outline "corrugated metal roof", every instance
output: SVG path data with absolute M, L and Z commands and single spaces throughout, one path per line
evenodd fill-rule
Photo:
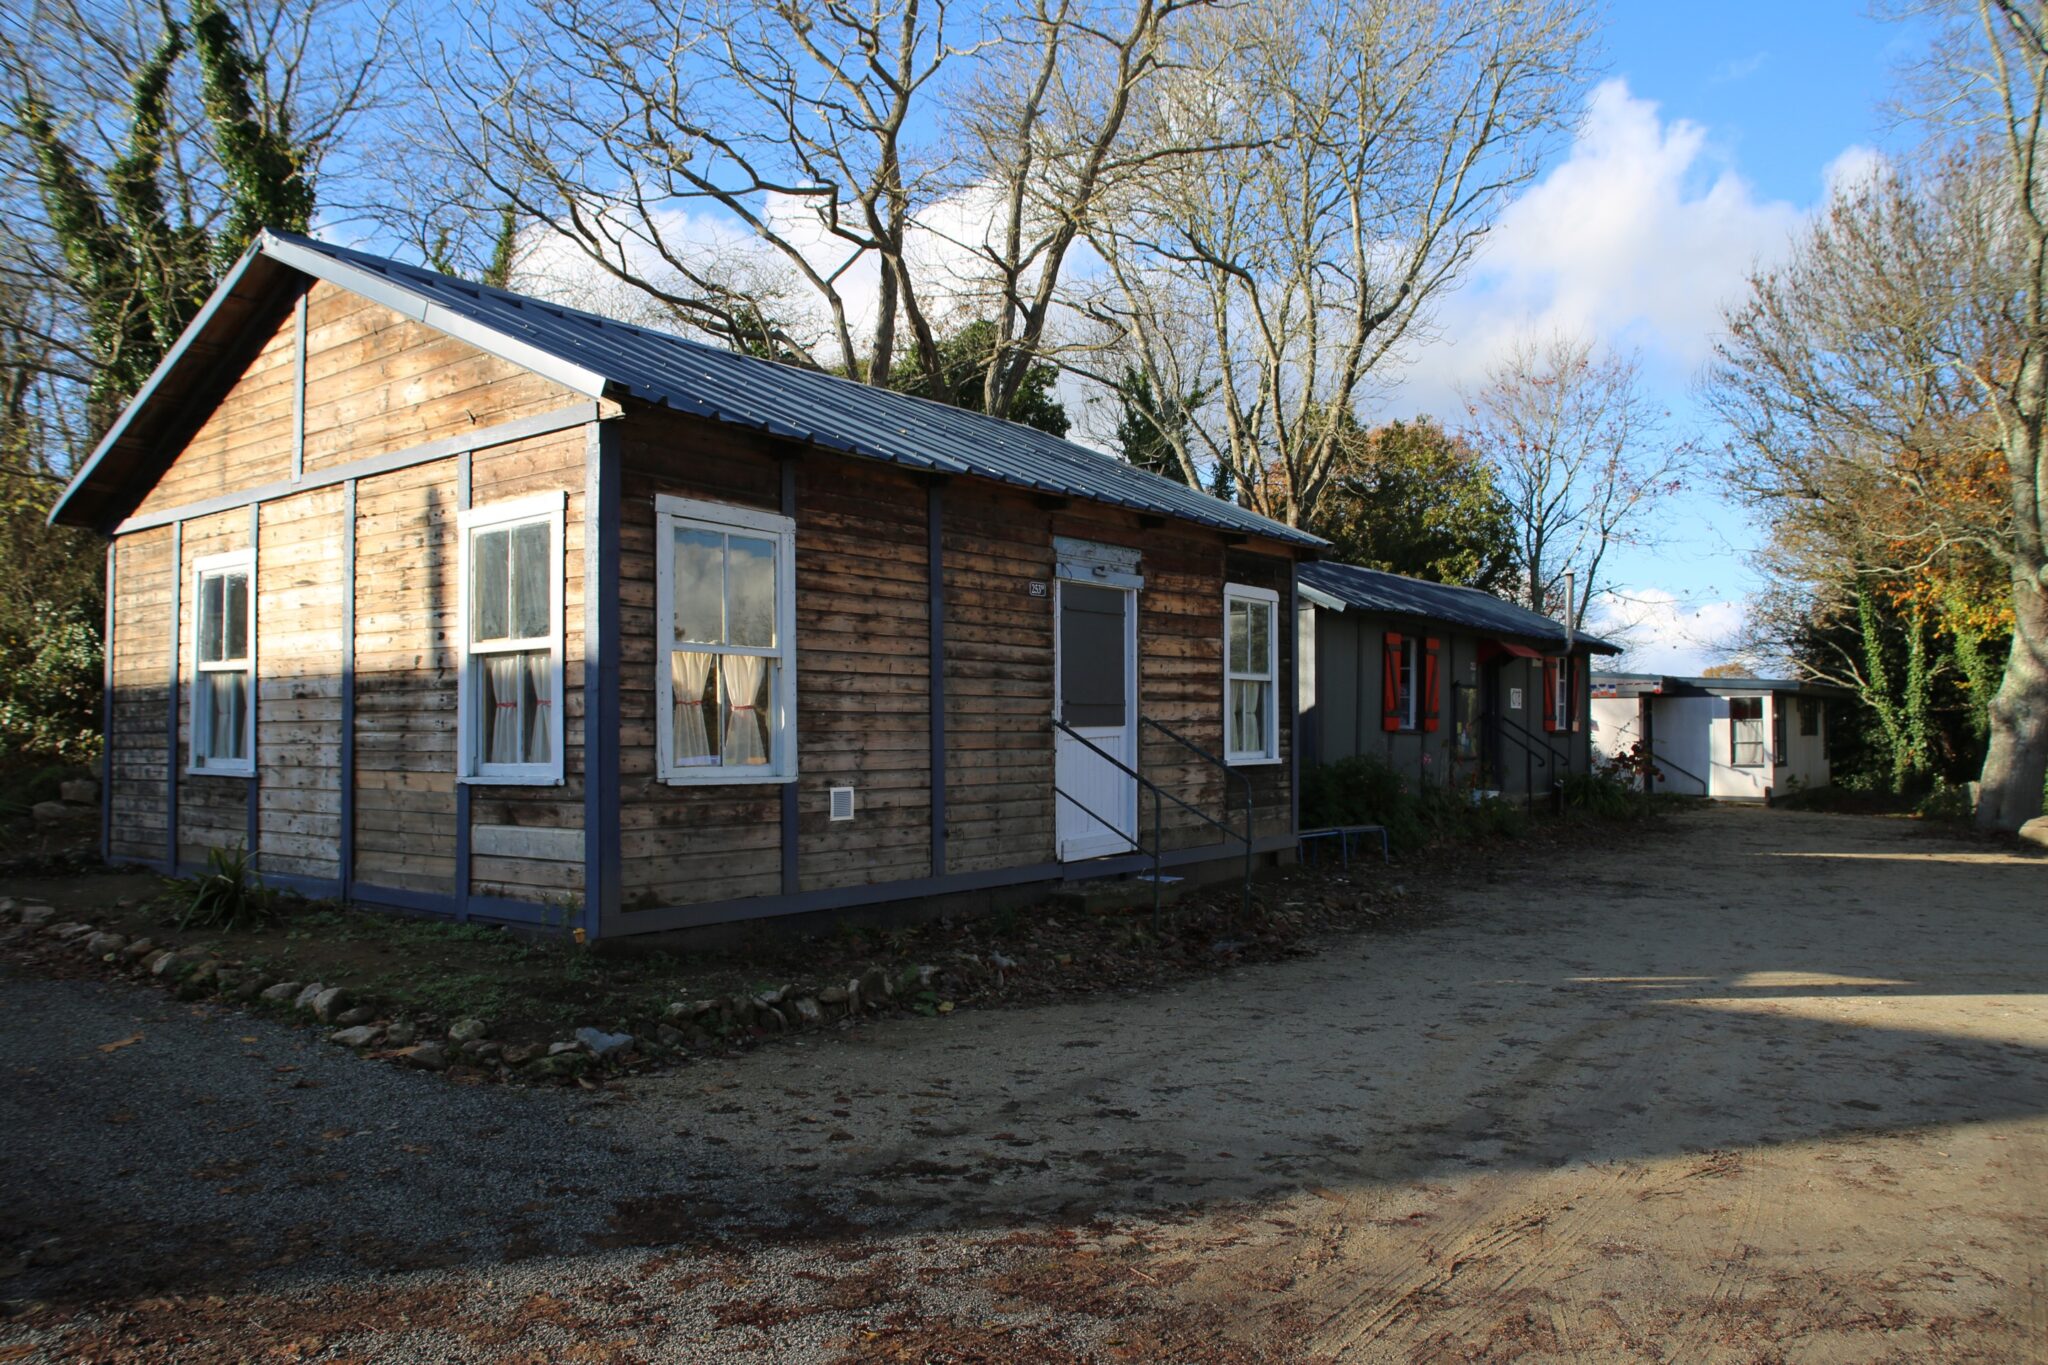
M 1563 647 L 1567 635 L 1562 623 L 1475 589 L 1441 584 L 1350 564 L 1324 561 L 1300 565 L 1297 581 L 1352 608 L 1385 612 L 1467 627 L 1477 631 Z M 1581 632 L 1574 639 L 1575 645 L 1597 653 L 1620 653 L 1616 645 Z
M 380 278 L 400 291 L 606 381 L 606 397 L 623 396 L 847 453 L 940 473 L 972 475 L 1055 495 L 1090 499 L 1225 530 L 1316 548 L 1326 543 L 1314 536 L 1034 428 L 813 371 L 739 353 L 299 236 L 265 233 L 265 252 L 299 266 L 310 253 Z
M 1594 672 L 1591 676 L 1591 685 L 1596 694 L 1605 691 L 1615 696 L 1656 695 L 1722 695 L 1758 692 L 1789 693 L 1828 697 L 1846 697 L 1852 694 L 1847 690 L 1833 685 L 1793 679 L 1767 679 L 1743 677 L 1689 677 L 1640 673 Z

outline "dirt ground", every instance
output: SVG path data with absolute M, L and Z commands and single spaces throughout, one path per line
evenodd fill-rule
M 1406 933 L 1336 939 L 1322 953 L 1120 998 L 892 1021 L 637 1080 L 602 1095 L 464 1086 L 362 1062 L 278 1024 L 116 983 L 0 976 L 0 1360 L 657 1360 L 2048 1361 L 2048 863 L 1886 819 L 1715 808 L 1570 862 L 1511 852 L 1443 887 L 1445 914 Z

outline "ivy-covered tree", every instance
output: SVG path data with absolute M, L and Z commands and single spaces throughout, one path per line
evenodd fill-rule
M 207 138 L 223 175 L 225 194 L 216 234 L 186 206 L 175 213 L 162 184 L 170 126 L 168 102 L 176 65 L 188 50 L 185 32 L 173 22 L 130 84 L 127 148 L 96 185 L 81 157 L 57 129 L 53 112 L 34 88 L 23 89 L 15 101 L 17 128 L 32 147 L 48 227 L 67 266 L 67 282 L 88 315 L 91 376 L 87 424 L 95 433 L 112 420 L 196 314 L 220 271 L 235 261 L 264 226 L 303 231 L 309 226 L 315 201 L 306 148 L 291 141 L 289 110 L 259 101 L 252 88 L 253 63 L 233 22 L 216 0 L 193 0 L 190 50 L 198 64 Z

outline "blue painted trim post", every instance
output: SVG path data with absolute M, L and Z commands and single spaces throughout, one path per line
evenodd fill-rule
M 927 491 L 929 619 L 928 651 L 930 724 L 930 849 L 932 877 L 944 877 L 947 865 L 947 815 L 944 556 L 943 551 L 943 485 L 934 481 Z
M 344 485 L 344 533 L 341 571 L 343 594 L 341 625 L 340 703 L 338 880 L 341 900 L 348 901 L 353 891 L 355 844 L 354 808 L 355 788 L 355 711 L 356 707 L 355 670 L 357 514 L 357 482 L 351 478 Z
M 101 823 L 100 836 L 100 852 L 103 863 L 111 860 L 111 826 L 112 808 L 111 795 L 114 771 L 112 718 L 114 701 L 113 662 L 116 582 L 117 578 L 117 542 L 110 540 L 107 547 L 102 644 L 103 660 Z
M 1291 664 L 1284 680 L 1289 688 L 1289 709 L 1287 714 L 1291 716 L 1288 753 L 1290 816 L 1289 833 L 1298 836 L 1300 829 L 1300 784 L 1303 755 L 1301 716 L 1299 705 L 1301 694 L 1300 671 L 1303 665 L 1300 632 L 1299 562 L 1290 564 L 1287 625 Z
M 291 474 L 291 483 L 296 484 L 303 480 L 305 447 L 308 292 L 302 286 L 294 307 L 294 390 Z
M 621 908 L 622 859 L 620 747 L 621 705 L 621 535 L 622 464 L 615 422 L 594 421 L 589 428 L 586 468 L 583 675 L 584 832 L 585 878 L 583 925 L 587 937 L 594 940 L 615 927 Z
M 182 521 L 172 525 L 170 560 L 168 675 L 166 718 L 166 862 L 174 873 L 178 862 L 178 792 L 179 762 L 178 737 L 180 696 L 181 595 L 183 582 Z
M 253 868 L 259 865 L 261 758 L 260 735 L 261 637 L 259 604 L 260 600 L 260 516 L 261 502 L 249 505 L 249 528 L 250 579 L 248 593 L 250 665 L 249 712 L 250 775 L 247 780 L 245 847 Z
M 463 780 L 462 747 L 470 741 L 467 735 L 458 732 L 455 765 L 455 794 L 456 816 L 454 862 L 454 897 L 455 917 L 460 923 L 468 920 L 471 884 L 471 821 L 472 795 L 470 785 Z M 457 512 L 469 511 L 472 501 L 472 453 L 465 450 L 457 458 Z M 467 544 L 458 520 L 457 573 L 466 573 Z M 460 689 L 469 685 L 464 665 L 459 664 L 456 685 Z M 467 631 L 468 622 L 458 621 L 455 629 Z
M 799 783 L 794 781 L 781 783 L 780 790 L 781 875 L 783 895 L 790 896 L 798 894 L 801 888 L 799 857 L 800 824 Z M 780 462 L 780 514 L 794 520 L 798 513 L 796 457 L 785 455 Z M 793 733 L 792 742 L 797 742 Z

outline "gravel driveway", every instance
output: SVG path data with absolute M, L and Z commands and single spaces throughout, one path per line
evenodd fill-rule
M 1901 821 L 1713 808 L 1568 867 L 1509 850 L 1476 864 L 1426 928 L 1338 940 L 1313 959 L 1237 970 L 1160 994 L 876 1024 L 638 1080 L 616 1094 L 472 1087 L 365 1062 L 274 1023 L 119 983 L 40 980 L 0 967 L 0 1360 L 1511 1360 L 2034 1360 L 2048 1336 L 2048 862 L 1945 840 Z

